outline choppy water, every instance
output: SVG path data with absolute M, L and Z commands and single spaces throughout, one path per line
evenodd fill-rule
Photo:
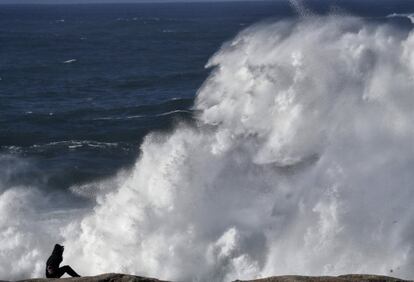
M 45 185 L 57 189 L 66 188 L 74 183 L 105 175 L 133 162 L 137 155 L 142 138 L 150 131 L 170 129 L 175 118 L 189 118 L 195 92 L 207 75 L 204 65 L 222 42 L 232 37 L 242 26 L 272 14 L 266 9 L 270 4 L 255 5 L 255 11 L 242 15 L 231 13 L 232 7 L 226 4 L 211 8 L 208 4 L 200 5 L 152 5 L 139 5 L 16 6 L 2 6 L 0 10 L 1 61 L 0 78 L 1 111 L 0 146 L 2 154 L 27 157 L 35 161 L 45 175 L 50 178 Z M 249 9 L 237 8 L 245 12 Z
M 283 273 L 320 274 L 339 274 L 347 272 L 372 272 L 386 274 L 392 269 L 396 275 L 412 278 L 414 217 L 411 211 L 414 127 L 412 109 L 414 105 L 412 17 L 414 5 L 411 1 L 338 1 L 280 2 L 263 2 L 172 4 L 25 6 L 0 6 L 0 278 L 11 279 L 42 275 L 45 260 L 55 241 L 67 245 L 65 259 L 83 274 L 120 271 L 178 280 L 224 281 Z

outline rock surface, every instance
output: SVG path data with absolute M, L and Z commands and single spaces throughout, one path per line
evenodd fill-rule
M 385 276 L 371 275 L 352 274 L 348 275 L 344 275 L 335 277 L 331 276 L 321 276 L 317 277 L 309 276 L 296 276 L 292 275 L 286 276 L 278 276 L 252 280 L 237 280 L 233 282 L 398 282 L 403 282 L 414 281 L 412 280 L 404 280 L 392 277 Z M 111 273 L 96 276 L 73 278 L 64 278 L 58 280 L 61 282 L 168 282 L 168 281 L 131 275 Z M 18 281 L 19 282 L 51 282 L 59 279 L 34 278 L 36 279 L 30 279 Z M 5 281 L 0 281 L 1 282 L 7 282 Z
M 296 276 L 292 275 L 284 276 L 278 276 L 266 278 L 251 280 L 237 280 L 234 282 L 296 282 L 398 282 L 407 282 L 413 280 L 404 280 L 397 278 L 385 276 L 372 275 L 352 274 L 347 275 L 343 275 L 335 277 L 331 276 L 316 276 L 318 277 L 310 276 Z
M 66 282 L 167 282 L 169 281 L 160 280 L 152 278 L 149 278 L 138 276 L 123 274 L 111 273 L 107 273 L 109 274 L 104 274 L 96 276 L 89 276 L 74 278 L 49 279 L 43 278 L 37 278 L 17 281 L 20 282 L 49 282 L 53 281 Z

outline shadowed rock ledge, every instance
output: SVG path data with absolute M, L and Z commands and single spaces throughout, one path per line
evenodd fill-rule
M 38 278 L 21 280 L 17 282 L 48 282 L 54 281 L 65 282 L 168 282 L 168 281 L 138 276 L 124 274 L 110 273 L 94 276 L 89 276 L 73 278 L 48 279 L 44 278 Z
M 412 280 L 404 280 L 392 277 L 385 276 L 371 275 L 352 274 L 348 275 L 343 275 L 335 277 L 331 276 L 321 276 L 317 277 L 311 276 L 297 276 L 293 275 L 283 276 L 279 276 L 250 280 L 237 280 L 233 282 L 398 282 L 403 282 L 414 281 Z M 61 282 L 168 282 L 168 281 L 131 275 L 123 274 L 110 273 L 96 276 L 73 278 L 52 279 L 38 278 L 17 281 L 20 282 L 49 282 L 57 280 Z

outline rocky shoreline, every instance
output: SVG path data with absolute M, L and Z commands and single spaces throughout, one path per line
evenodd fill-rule
M 335 276 L 299 276 L 295 275 L 279 276 L 265 278 L 252 280 L 237 280 L 233 282 L 398 282 L 407 282 L 413 280 L 405 280 L 393 277 L 376 275 L 360 274 L 350 274 L 348 275 L 344 275 L 333 277 Z
M 350 275 L 332 276 L 299 276 L 295 275 L 277 276 L 252 280 L 237 280 L 233 282 L 398 282 L 403 282 L 414 281 L 412 280 L 405 280 L 393 277 L 385 276 L 361 274 L 348 274 Z M 96 276 L 83 277 L 77 278 L 72 278 L 52 279 L 38 278 L 22 280 L 17 282 L 48 282 L 56 280 L 63 282 L 170 282 L 164 280 L 124 274 L 109 273 Z M 0 282 L 8 282 L 4 281 L 0 280 Z
M 68 282 L 171 282 L 169 281 L 161 280 L 153 278 L 144 277 L 126 274 L 110 273 L 94 276 L 75 277 L 71 278 L 50 279 L 42 278 L 36 278 L 16 281 L 19 282 L 49 282 L 53 281 Z M 6 282 L 1 280 L 0 280 L 0 282 Z

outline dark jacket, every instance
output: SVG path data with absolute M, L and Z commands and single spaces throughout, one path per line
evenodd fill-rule
M 64 247 L 58 244 L 56 244 L 51 255 L 48 259 L 46 265 L 46 277 L 49 278 L 53 278 L 55 274 L 59 268 L 60 263 L 63 261 L 63 255 Z

